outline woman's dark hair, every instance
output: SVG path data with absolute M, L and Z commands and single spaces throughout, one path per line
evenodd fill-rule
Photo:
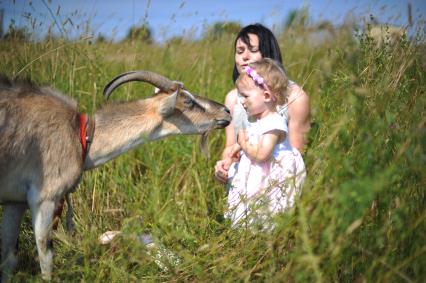
M 282 58 L 279 46 L 276 38 L 271 30 L 261 24 L 257 23 L 256 24 L 248 25 L 241 29 L 236 38 L 234 44 L 234 48 L 236 47 L 236 43 L 238 39 L 240 39 L 251 48 L 250 39 L 248 34 L 254 34 L 258 36 L 259 42 L 259 50 L 263 58 L 270 58 L 276 60 L 282 64 Z M 234 84 L 239 75 L 236 65 L 234 63 L 233 77 Z

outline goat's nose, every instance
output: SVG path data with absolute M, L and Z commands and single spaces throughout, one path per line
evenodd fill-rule
M 226 107 L 225 106 L 223 110 L 229 114 L 230 114 L 230 110 Z

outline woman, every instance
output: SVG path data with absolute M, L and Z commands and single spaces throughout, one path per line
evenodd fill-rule
M 277 40 L 271 31 L 267 28 L 260 24 L 255 24 L 244 27 L 238 34 L 235 41 L 235 61 L 233 75 L 234 84 L 240 73 L 243 73 L 248 64 L 257 61 L 262 58 L 270 58 L 282 63 L 282 59 L 280 49 Z M 286 105 L 280 112 L 287 118 L 288 122 L 289 139 L 291 146 L 303 153 L 306 142 L 306 136 L 310 127 L 310 109 L 309 98 L 300 86 L 291 81 L 288 88 L 288 101 Z M 237 142 L 236 127 L 239 128 L 242 120 L 244 125 L 247 118 L 241 116 L 244 111 L 241 111 L 242 106 L 238 101 L 238 93 L 236 87 L 227 94 L 225 104 L 230 110 L 233 117 L 233 121 L 226 129 L 226 145 L 222 155 L 222 159 L 217 162 L 215 168 L 215 175 L 218 180 L 223 183 L 227 183 L 228 179 L 228 173 L 231 163 L 239 160 L 239 156 L 232 153 L 232 149 Z

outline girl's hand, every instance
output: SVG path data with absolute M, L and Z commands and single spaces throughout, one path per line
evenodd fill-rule
M 246 130 L 240 130 L 238 134 L 237 139 L 238 144 L 244 152 L 245 150 L 246 152 L 248 141 L 248 135 Z

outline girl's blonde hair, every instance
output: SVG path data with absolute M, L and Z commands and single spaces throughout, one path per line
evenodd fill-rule
M 276 103 L 279 105 L 284 105 L 287 101 L 288 95 L 287 91 L 288 85 L 288 80 L 287 76 L 280 63 L 272 59 L 268 58 L 263 58 L 258 61 L 248 64 L 263 80 L 263 84 L 267 84 L 266 85 L 268 89 L 276 98 Z M 239 84 L 243 84 L 243 81 L 246 77 L 251 80 L 254 81 L 253 77 L 250 76 L 247 72 L 243 72 L 238 78 L 236 82 L 237 88 Z M 261 84 L 260 87 L 264 87 Z M 254 83 L 258 84 L 257 81 Z

